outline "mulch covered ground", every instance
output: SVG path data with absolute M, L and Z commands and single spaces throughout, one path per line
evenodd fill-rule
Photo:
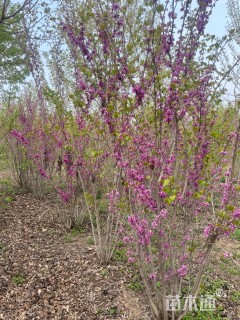
M 120 319 L 145 320 L 150 319 L 149 311 L 142 294 L 132 291 L 127 287 L 132 275 L 123 264 L 118 263 L 107 265 L 101 265 L 97 259 L 93 246 L 88 244 L 88 234 L 83 234 L 73 238 L 70 242 L 66 240 L 66 231 L 58 219 L 58 206 L 51 197 L 44 200 L 37 200 L 30 194 L 16 196 L 8 208 L 0 209 L 0 319 L 12 320 L 31 319 L 76 319 L 80 320 L 103 319 Z
M 48 196 L 43 200 L 37 200 L 30 194 L 19 194 L 14 196 L 12 201 L 4 208 L 0 208 L 0 319 L 8 320 L 39 319 L 74 319 L 78 320 L 111 319 L 148 320 L 152 319 L 143 293 L 133 291 L 128 287 L 129 283 L 134 283 L 134 276 L 129 266 L 120 261 L 105 265 L 100 264 L 96 256 L 93 245 L 90 244 L 91 234 L 85 231 L 71 238 L 59 219 L 59 208 L 53 196 Z M 212 269 L 209 275 L 210 280 L 216 282 L 220 277 L 226 280 L 225 290 L 228 295 L 220 300 L 224 310 L 222 314 L 224 319 L 240 320 L 240 301 L 238 293 L 240 289 L 240 241 L 227 239 L 219 244 L 212 256 Z M 227 251 L 236 255 L 235 260 L 221 261 L 222 251 Z M 235 299 L 230 299 L 231 289 L 235 294 Z

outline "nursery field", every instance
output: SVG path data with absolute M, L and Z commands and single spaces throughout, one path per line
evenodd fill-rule
M 83 320 L 104 319 L 153 320 L 240 320 L 240 1 L 233 0 L 157 0 L 0 0 L 0 319 L 8 320 L 69 319 Z M 220 10 L 226 17 L 226 27 L 219 14 Z
M 111 319 L 148 320 L 153 319 L 144 294 L 144 289 L 139 275 L 133 267 L 126 263 L 126 257 L 124 245 L 120 241 L 111 262 L 107 264 L 100 264 L 95 252 L 90 227 L 87 223 L 81 227 L 68 230 L 64 228 L 59 216 L 60 210 L 54 194 L 50 192 L 41 200 L 36 199 L 32 193 L 25 193 L 17 187 L 7 163 L 3 161 L 0 172 L 1 197 L 0 222 L 1 229 L 0 238 L 0 319 L 8 320 L 33 319 L 59 319 L 74 320 Z M 183 319 L 210 320 L 225 319 L 240 320 L 240 229 L 231 238 L 220 241 L 212 254 L 212 263 L 206 273 L 200 294 L 209 294 L 216 297 L 216 311 L 196 311 Z M 223 257 L 226 250 L 231 257 Z

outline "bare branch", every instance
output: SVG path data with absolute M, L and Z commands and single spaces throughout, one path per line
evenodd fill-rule
M 9 0 L 4 0 L 3 5 L 2 13 L 1 15 L 0 24 L 7 20 L 8 20 L 14 17 L 22 11 L 28 3 L 29 1 L 30 0 L 25 0 L 23 4 L 15 11 L 11 14 L 7 15 L 7 8 L 9 5 Z

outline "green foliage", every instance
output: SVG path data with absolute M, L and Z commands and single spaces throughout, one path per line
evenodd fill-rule
M 47 100 L 48 101 L 54 105 L 56 109 L 56 112 L 59 117 L 61 117 L 66 113 L 64 109 L 64 103 L 62 99 L 58 93 L 51 89 L 47 87 L 45 87 L 43 91 L 44 95 Z
M 217 291 L 217 290 L 226 288 L 227 286 L 227 282 L 221 279 L 215 279 L 213 280 L 209 274 L 205 279 L 201 286 L 201 289 L 200 294 L 204 294 L 215 295 Z
M 127 260 L 127 256 L 125 250 L 122 248 L 117 248 L 119 249 L 115 249 L 112 259 L 114 261 L 122 262 L 126 262 Z
M 7 246 L 5 244 L 1 243 L 0 244 L 0 253 L 3 253 L 7 251 Z
M 234 252 L 233 254 L 233 258 L 236 259 L 240 258 L 240 252 Z
M 78 228 L 73 228 L 70 233 L 72 237 L 76 237 L 80 235 L 81 233 L 82 235 L 82 230 Z
M 240 269 L 235 267 L 231 267 L 229 268 L 228 269 L 228 273 L 229 273 L 234 276 L 236 275 L 240 275 Z
M 231 292 L 230 295 L 229 299 L 233 302 L 235 303 L 239 303 L 240 299 L 240 291 L 235 290 Z
M 103 277 L 106 277 L 108 274 L 108 270 L 106 269 L 104 269 L 100 272 Z
M 1 148 L 0 150 L 0 171 L 3 170 L 7 169 L 9 166 L 9 164 L 6 158 L 5 154 L 3 154 L 4 150 L 3 152 Z
M 106 315 L 114 316 L 118 314 L 119 314 L 118 307 L 114 306 L 112 307 L 111 307 L 107 310 L 102 309 L 104 308 L 99 307 L 97 310 L 97 314 Z
M 218 292 L 220 292 L 224 293 L 224 291 L 227 287 L 227 282 L 221 279 L 215 279 L 213 280 L 210 275 L 205 278 L 205 279 L 202 284 L 200 289 L 199 296 L 205 296 L 207 295 L 212 296 L 217 299 L 216 300 L 216 310 L 207 311 L 199 310 L 195 310 L 188 313 L 183 319 L 184 320 L 190 320 L 194 319 L 199 320 L 218 320 L 222 319 L 223 315 L 222 316 L 223 307 L 217 303 L 218 295 L 217 297 Z M 199 308 L 199 299 L 197 299 L 196 303 Z
M 77 237 L 82 234 L 82 230 L 78 228 L 73 228 L 69 233 L 65 234 L 63 239 L 65 243 L 73 242 L 75 239 Z
M 190 312 L 182 319 L 185 320 L 194 320 L 192 319 L 201 320 L 221 320 L 222 318 L 222 314 L 217 311 L 193 311 L 195 312 Z
M 65 234 L 63 238 L 63 241 L 66 243 L 72 242 L 73 240 L 73 239 L 70 234 Z
M 9 148 L 4 138 L 4 136 L 2 140 L 0 140 L 0 171 L 4 170 L 8 168 L 10 168 L 9 153 Z M 2 135 L 3 135 L 7 134 L 5 132 L 4 121 L 0 113 L 0 122 L 2 125 L 3 130 L 2 131 Z M 5 116 L 6 118 L 6 115 Z
M 232 238 L 236 240 L 240 241 L 240 228 L 237 228 L 232 235 Z
M 25 281 L 25 279 L 23 275 L 19 274 L 15 275 L 12 277 L 13 284 L 14 283 L 18 286 L 22 285 Z
M 142 292 L 144 288 L 142 283 L 141 282 L 140 278 L 139 278 L 136 274 L 128 285 L 128 288 L 134 291 L 138 292 Z
M 15 191 L 10 180 L 8 179 L 0 179 L 0 206 L 4 208 L 5 208 L 12 202 L 13 198 L 14 194 L 15 196 Z
M 92 245 L 94 245 L 94 239 L 91 237 L 87 239 L 87 244 Z
M 0 66 L 1 80 L 4 81 L 4 84 L 15 84 L 20 82 L 24 80 L 28 74 L 29 71 L 25 63 L 26 62 L 26 58 L 23 50 L 19 43 L 19 36 L 20 28 L 19 24 L 15 24 L 11 25 L 0 24 L 0 58 L 1 56 Z M 24 47 L 24 37 L 21 37 L 22 44 Z
M 111 315 L 115 315 L 119 312 L 116 311 L 118 311 L 117 308 L 118 307 L 111 307 L 109 310 L 109 314 Z

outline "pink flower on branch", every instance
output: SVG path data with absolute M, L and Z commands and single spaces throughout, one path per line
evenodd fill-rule
M 64 203 L 68 203 L 72 196 L 72 193 L 68 191 L 64 191 L 60 189 L 57 190 L 59 195 L 61 199 Z
M 233 211 L 232 216 L 234 220 L 240 219 L 240 208 L 237 208 L 237 209 Z
M 9 133 L 16 138 L 21 144 L 26 145 L 28 144 L 28 140 L 24 137 L 24 134 L 20 132 L 15 129 L 14 129 Z
M 211 225 L 209 225 L 205 227 L 203 233 L 206 238 L 209 237 L 209 236 L 213 230 L 213 226 Z
M 181 277 L 185 277 L 187 275 L 188 271 L 187 265 L 183 265 L 177 270 L 177 274 Z

